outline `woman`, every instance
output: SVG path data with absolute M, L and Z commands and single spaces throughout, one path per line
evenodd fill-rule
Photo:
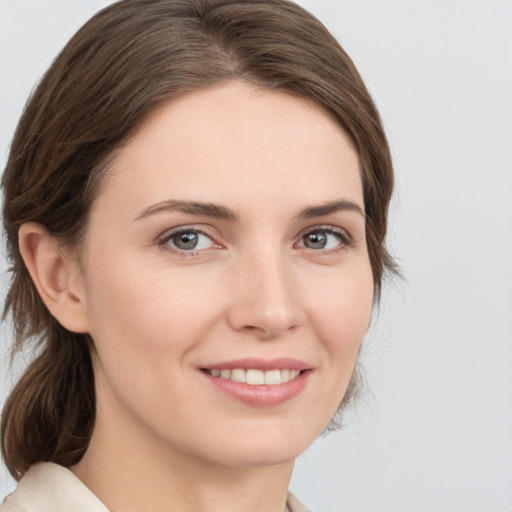
M 307 511 L 287 490 L 295 458 L 326 428 L 335 428 L 355 386 L 354 368 L 385 270 L 394 268 L 383 244 L 393 180 L 388 146 L 376 109 L 352 62 L 324 27 L 306 11 L 287 0 L 124 0 L 101 11 L 79 30 L 53 64 L 33 94 L 17 127 L 4 177 L 4 221 L 13 273 L 5 307 L 15 322 L 17 349 L 36 338 L 41 348 L 7 400 L 2 417 L 2 450 L 7 467 L 20 484 L 0 509 L 4 511 L 86 510 L 280 511 Z

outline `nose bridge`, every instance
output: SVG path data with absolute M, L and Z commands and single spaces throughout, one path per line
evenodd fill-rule
M 275 337 L 299 325 L 302 320 L 302 312 L 296 290 L 294 273 L 290 262 L 278 248 L 256 250 L 241 262 L 232 305 L 231 317 L 232 325 L 237 329 L 256 331 L 266 338 Z

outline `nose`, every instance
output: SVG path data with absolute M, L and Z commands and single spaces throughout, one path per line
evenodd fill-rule
M 270 256 L 264 256 L 260 255 L 241 264 L 239 270 L 233 275 L 231 300 L 227 316 L 230 325 L 235 331 L 251 333 L 263 339 L 274 339 L 286 333 L 294 330 L 303 323 L 305 316 L 301 304 L 293 271 L 280 255 Z

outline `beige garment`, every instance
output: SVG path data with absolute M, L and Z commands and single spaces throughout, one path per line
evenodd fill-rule
M 106 506 L 69 470 L 57 464 L 45 462 L 36 464 L 26 473 L 20 481 L 16 490 L 8 496 L 0 507 L 0 512 L 109 512 Z M 311 512 L 302 505 L 290 492 L 287 501 L 287 506 L 290 512 Z

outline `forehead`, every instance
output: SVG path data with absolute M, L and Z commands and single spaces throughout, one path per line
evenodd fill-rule
M 340 194 L 349 199 L 363 201 L 358 155 L 350 138 L 333 118 L 315 103 L 280 92 L 258 88 L 246 82 L 239 81 L 192 93 L 163 105 L 154 112 L 116 158 L 113 165 L 112 175 L 103 194 L 105 201 L 110 194 L 119 200 L 127 195 L 142 208 L 150 203 L 178 196 L 183 199 L 238 203 L 242 206 L 253 197 L 265 202 L 294 199 L 298 202 L 318 202 L 338 199 Z

